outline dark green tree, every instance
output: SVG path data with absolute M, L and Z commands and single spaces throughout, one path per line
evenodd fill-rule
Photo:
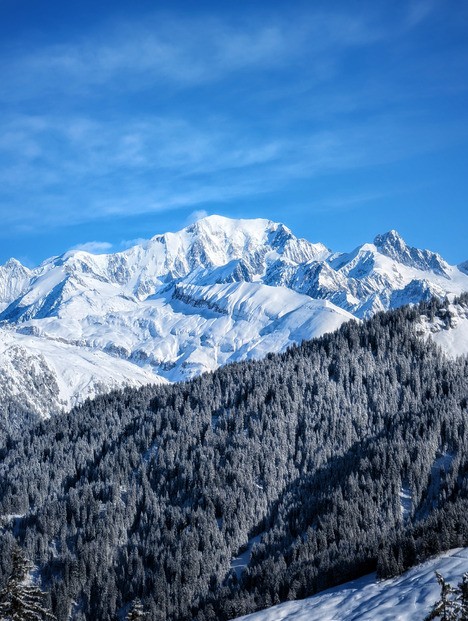
M 5 586 L 0 592 L 0 619 L 3 621 L 45 621 L 43 620 L 55 621 L 55 617 L 48 611 L 46 603 L 47 595 L 38 587 L 28 583 L 33 564 L 25 557 L 20 547 L 16 545 L 12 554 L 12 569 Z
M 431 612 L 426 616 L 425 621 L 430 621 L 439 618 L 443 621 L 456 621 L 460 618 L 458 614 L 458 607 L 457 602 L 454 597 L 456 596 L 457 590 L 452 588 L 450 584 L 446 581 L 439 572 L 435 571 L 436 576 L 441 589 L 441 595 L 439 600 L 434 604 Z
M 460 617 L 459 618 L 463 621 L 468 621 L 468 573 L 464 573 L 462 580 L 458 585 L 458 594 L 457 598 L 459 606 Z
M 144 612 L 143 607 L 139 599 L 135 598 L 132 602 L 128 613 L 126 617 L 126 621 L 141 621 L 147 618 L 147 614 Z

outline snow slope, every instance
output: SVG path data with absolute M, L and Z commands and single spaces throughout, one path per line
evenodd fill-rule
M 0 394 L 27 392 L 43 417 L 122 383 L 137 385 L 163 378 L 171 382 L 186 379 L 229 362 L 264 356 L 267 352 L 279 352 L 294 343 L 334 330 L 351 317 L 362 318 L 381 310 L 468 290 L 468 274 L 448 264 L 437 254 L 409 247 L 394 230 L 346 254 L 332 254 L 324 245 L 296 238 L 285 225 L 262 219 L 239 221 L 212 215 L 176 233 L 166 233 L 118 254 L 96 255 L 76 250 L 48 260 L 32 271 L 12 259 L 0 268 L 0 336 L 5 343 L 0 349 Z M 440 344 L 455 352 L 455 345 L 467 340 L 465 318 L 460 318 L 456 336 L 440 335 Z M 31 379 L 35 367 L 48 374 L 47 395 L 40 395 Z M 24 353 L 20 356 L 14 353 L 15 345 Z M 20 359 L 27 360 L 27 373 Z
M 95 351 L 61 342 L 13 332 L 0 328 L 0 402 L 12 401 L 40 417 L 44 417 L 66 410 L 88 398 L 92 398 L 109 390 L 126 386 L 138 387 L 146 384 L 166 382 L 163 378 L 158 377 L 149 369 L 136 367 L 127 361 L 113 358 L 99 351 Z
M 451 550 L 411 569 L 398 578 L 377 582 L 374 573 L 322 592 L 308 599 L 284 603 L 260 612 L 238 618 L 237 621 L 411 621 L 422 621 L 430 611 L 432 606 L 440 597 L 440 589 L 433 571 L 438 570 L 448 582 L 455 586 L 460 582 L 464 572 L 468 571 L 468 548 Z
M 468 354 L 468 307 L 457 304 L 450 304 L 447 310 L 443 309 L 432 321 L 425 317 L 420 328 L 420 334 L 426 338 L 432 338 L 443 350 L 449 356 L 453 358 L 461 355 Z

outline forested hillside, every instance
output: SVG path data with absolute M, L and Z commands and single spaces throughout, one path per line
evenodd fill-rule
M 150 619 L 187 620 L 229 619 L 289 599 L 301 598 L 376 569 L 381 577 L 393 575 L 441 550 L 468 544 L 468 358 L 448 360 L 431 340 L 417 336 L 422 315 L 450 322 L 449 310 L 440 302 L 378 314 L 361 324 L 351 320 L 335 332 L 262 360 L 232 364 L 186 383 L 113 392 L 32 428 L 19 437 L 5 437 L 0 450 L 1 588 L 11 568 L 10 559 L 15 539 L 38 567 L 38 581 L 50 594 L 50 603 L 58 620 L 109 620 L 124 616 L 132 599 L 139 598 Z M 230 565 L 255 536 L 248 567 L 241 573 Z M 455 303 L 468 305 L 466 294 Z

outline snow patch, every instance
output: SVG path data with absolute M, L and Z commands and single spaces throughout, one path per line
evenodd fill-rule
M 401 516 L 403 521 L 407 519 L 411 513 L 412 505 L 412 494 L 411 490 L 407 481 L 403 481 L 402 486 L 400 492 L 400 502 Z
M 243 552 L 236 557 L 232 559 L 230 564 L 230 568 L 235 571 L 237 577 L 239 580 L 243 570 L 249 565 L 251 552 L 253 547 L 256 543 L 260 543 L 262 537 L 264 533 L 262 533 L 254 537 L 249 540 Z
M 440 596 L 440 589 L 433 571 L 438 570 L 453 586 L 460 581 L 468 566 L 468 548 L 452 550 L 411 569 L 395 579 L 378 582 L 374 573 L 325 591 L 305 600 L 289 602 L 249 615 L 237 619 L 236 621 L 311 621 L 316 619 L 322 621 L 422 621 L 430 611 L 433 604 Z

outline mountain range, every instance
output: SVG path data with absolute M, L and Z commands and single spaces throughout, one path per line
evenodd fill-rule
M 348 253 L 331 252 L 326 246 L 295 237 L 285 225 L 264 219 L 236 220 L 211 215 L 175 233 L 160 234 L 143 243 L 114 254 L 97 255 L 75 250 L 47 260 L 33 270 L 10 258 L 0 269 L 0 394 L 3 402 L 19 401 L 37 416 L 45 417 L 117 387 L 184 380 L 231 362 L 260 357 L 338 328 L 345 320 L 367 318 L 379 311 L 468 291 L 468 262 L 457 267 L 448 264 L 439 254 L 408 246 L 396 231 L 390 231 Z M 450 337 L 436 325 L 423 327 L 422 334 L 439 334 L 440 342 L 452 355 L 468 349 L 468 318 L 463 314 L 450 323 Z M 21 425 L 20 418 L 4 423 L 13 427 Z

